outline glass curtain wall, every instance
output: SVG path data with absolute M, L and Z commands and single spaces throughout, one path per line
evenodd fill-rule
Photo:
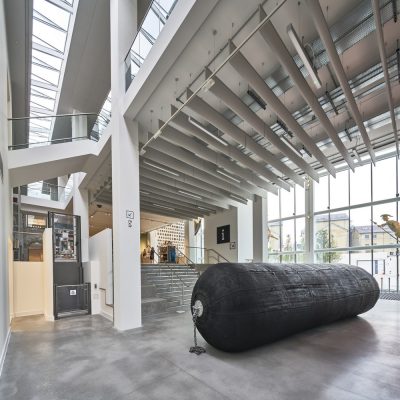
M 336 179 L 330 176 L 323 177 L 318 184 L 314 182 L 314 254 L 316 262 L 341 263 L 347 263 L 362 267 L 376 278 L 382 290 L 398 290 L 399 263 L 398 250 L 399 242 L 395 232 L 396 224 L 399 218 L 398 207 L 398 175 L 399 163 L 395 156 L 377 161 L 375 166 L 368 162 L 361 166 L 357 167 L 354 173 L 348 170 L 338 173 Z
M 268 258 L 269 262 L 304 262 L 305 230 L 305 193 L 304 188 L 297 186 L 289 192 L 280 188 L 277 196 L 272 194 L 268 195 L 268 228 L 267 232 L 268 248 Z
M 322 176 L 319 183 L 313 182 L 314 201 L 310 205 L 310 222 L 313 226 L 313 238 L 308 238 L 313 245 L 314 261 L 318 263 L 345 263 L 359 266 L 373 275 L 383 291 L 399 291 L 399 240 L 396 235 L 399 217 L 399 161 L 391 152 L 389 156 L 381 155 L 375 166 L 369 160 L 365 160 L 353 172 L 349 170 L 338 172 L 336 178 L 329 176 Z M 304 258 L 304 245 L 306 238 L 304 207 L 305 202 L 304 189 L 297 187 L 290 192 L 280 191 L 278 197 L 272 194 L 268 195 L 268 258 L 270 262 L 301 262 Z

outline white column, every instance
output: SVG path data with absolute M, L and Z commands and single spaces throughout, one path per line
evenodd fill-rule
M 86 173 L 74 173 L 73 176 L 73 211 L 74 215 L 79 215 L 81 220 L 81 254 L 82 262 L 89 262 L 89 198 L 87 189 L 80 188 L 80 184 L 85 174 Z
M 314 190 L 313 180 L 308 177 L 306 180 L 305 189 L 305 250 L 305 263 L 314 263 L 314 229 L 313 208 L 314 210 L 313 201 L 313 188 Z
M 85 115 L 78 115 L 72 117 L 71 126 L 72 124 L 72 138 L 78 138 L 87 137 L 88 133 L 87 120 L 87 116 Z M 76 110 L 73 110 L 73 114 L 80 114 L 80 111 Z
M 259 196 L 255 195 L 253 206 L 253 262 L 266 262 L 268 253 L 268 237 L 267 214 L 267 200 Z
M 112 105 L 112 171 L 113 231 L 114 303 L 114 327 L 121 331 L 141 327 L 141 274 L 140 251 L 140 213 L 139 190 L 139 131 L 137 122 L 125 120 L 121 110 L 121 104 L 125 91 L 124 68 L 124 59 L 133 40 L 137 25 L 137 1 L 127 0 L 111 0 L 111 12 L 110 16 L 111 26 L 111 61 Z
M 69 175 L 65 175 L 57 178 L 58 192 L 58 200 L 61 201 L 65 200 L 65 188 L 68 182 L 69 177 L 67 176 Z

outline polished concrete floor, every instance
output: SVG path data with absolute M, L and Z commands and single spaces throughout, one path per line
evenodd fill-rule
M 400 399 L 400 301 L 380 300 L 374 309 L 360 317 L 311 330 L 261 348 L 239 354 L 225 354 L 206 345 L 207 353 L 199 356 L 189 353 L 188 349 L 192 344 L 192 328 L 189 312 L 145 321 L 143 328 L 128 332 L 120 333 L 112 329 L 110 322 L 99 316 L 70 318 L 48 324 L 39 318 L 24 318 L 15 322 L 0 384 L 0 399 L 37 400 L 98 400 L 185 399 L 189 400 L 250 399 L 272 400 L 277 399 L 315 400 L 320 399 L 350 400 L 373 399 Z M 199 343 L 204 345 L 204 341 L 200 338 Z

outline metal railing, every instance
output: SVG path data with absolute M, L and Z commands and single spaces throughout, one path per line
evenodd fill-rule
M 20 194 L 30 197 L 49 200 L 58 201 L 65 201 L 69 198 L 72 193 L 72 186 L 61 186 L 40 181 L 28 184 L 20 187 Z
M 167 276 L 169 284 L 169 291 L 172 292 L 174 288 L 180 290 L 180 305 L 185 305 L 185 300 L 184 296 L 185 288 L 191 288 L 191 285 L 184 281 L 178 273 L 172 269 L 172 265 L 176 267 L 176 264 L 167 263 L 157 264 L 158 265 L 150 264 L 148 265 L 152 267 L 158 269 L 158 275 L 162 277 L 162 272 L 165 272 L 166 267 L 169 273 L 169 276 Z M 155 251 L 155 255 L 159 258 L 159 254 Z M 193 268 L 188 265 L 189 264 L 184 264 L 189 268 Z M 184 271 L 188 276 L 188 270 Z M 146 267 L 145 266 L 143 270 L 144 272 Z M 177 279 L 179 283 L 176 282 Z M 174 280 L 175 277 L 175 282 Z
M 190 246 L 185 246 L 187 253 L 194 252 L 194 258 L 197 262 L 193 264 L 213 264 L 225 262 L 229 263 L 230 261 L 225 258 L 225 257 L 215 250 L 209 248 Z
M 178 0 L 169 1 L 163 0 L 152 0 L 134 39 L 130 49 L 124 60 L 125 66 L 125 88 L 127 91 L 131 83 L 137 74 L 141 66 L 145 60 L 150 50 L 157 39 L 167 20 L 171 14 Z
M 37 147 L 56 144 L 84 140 L 89 140 L 98 141 L 102 133 L 110 121 L 103 114 L 89 113 L 81 113 L 77 114 L 66 114 L 26 117 L 14 118 L 10 118 L 12 138 L 12 144 L 7 149 L 14 150 Z

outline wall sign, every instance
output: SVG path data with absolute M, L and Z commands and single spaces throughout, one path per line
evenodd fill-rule
M 223 226 L 217 227 L 217 244 L 229 243 L 230 241 L 230 225 L 227 225 Z
M 230 250 L 235 250 L 237 248 L 236 243 L 237 242 L 230 242 Z
M 128 210 L 126 210 L 126 218 L 129 219 L 134 219 L 134 211 Z
M 70 292 L 70 296 L 76 296 L 77 295 L 76 290 L 77 289 L 73 289 L 68 292 Z

